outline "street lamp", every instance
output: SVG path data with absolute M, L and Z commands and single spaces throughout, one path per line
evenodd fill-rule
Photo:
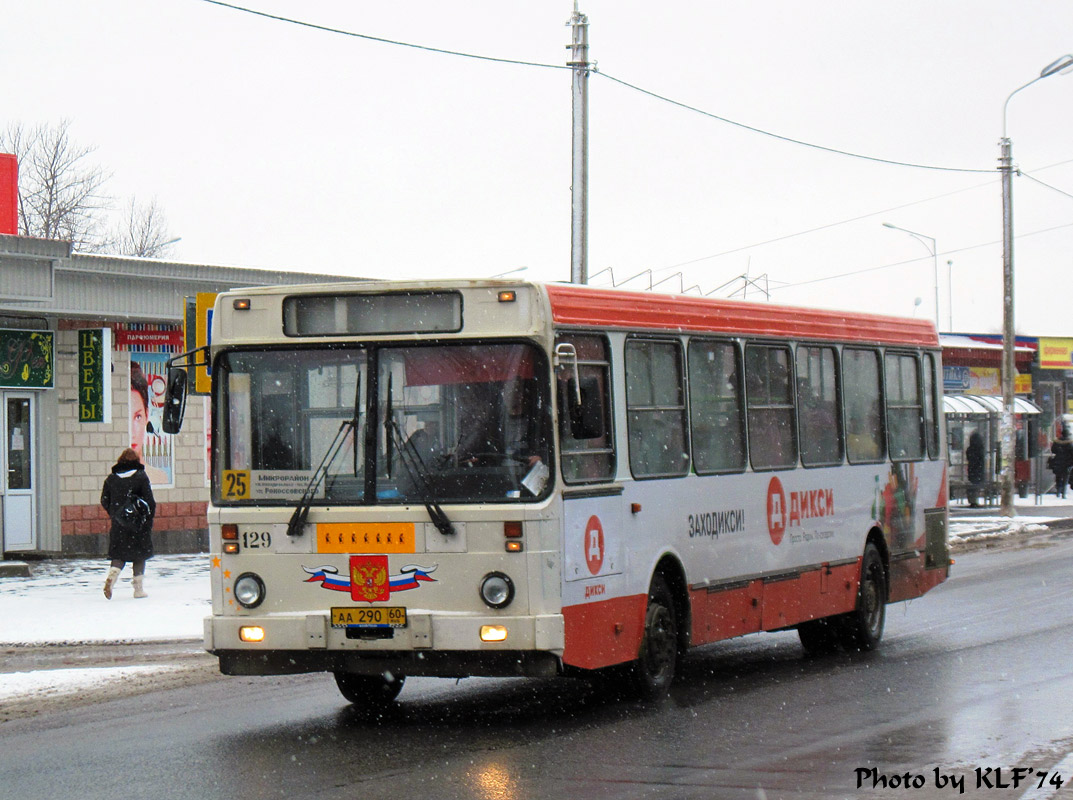
M 1012 144 L 1007 135 L 1007 112 L 1009 103 L 1014 95 L 1038 81 L 1056 74 L 1069 72 L 1073 67 L 1073 55 L 1067 54 L 1043 68 L 1038 77 L 1011 92 L 1004 103 L 999 168 L 1001 174 L 1003 219 L 1003 350 L 1001 375 L 1003 394 L 1003 411 L 1000 427 L 1002 464 L 1001 483 L 1001 513 L 1005 516 L 1014 517 L 1014 402 L 1015 358 L 1014 309 L 1012 191 Z
M 904 232 L 910 235 L 927 247 L 933 258 L 934 283 L 935 303 L 935 315 L 936 331 L 938 332 L 940 328 L 939 281 L 937 255 L 937 246 L 936 239 L 883 221 L 882 225 L 888 228 Z

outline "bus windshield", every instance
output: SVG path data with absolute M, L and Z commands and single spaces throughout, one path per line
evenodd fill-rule
M 545 356 L 532 344 L 494 343 L 415 346 L 355 346 L 276 351 L 231 351 L 219 357 L 217 386 L 214 492 L 217 502 L 261 505 L 294 504 L 310 484 L 319 465 L 324 473 L 313 495 L 312 504 L 401 504 L 529 501 L 547 495 L 551 482 L 549 382 Z

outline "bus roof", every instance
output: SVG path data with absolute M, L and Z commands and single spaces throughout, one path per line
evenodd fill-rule
M 853 312 L 837 311 L 681 295 L 670 295 L 597 288 L 573 284 L 546 284 L 554 322 L 566 326 L 630 329 L 642 328 L 675 331 L 707 331 L 750 336 L 767 336 L 842 341 L 853 341 L 938 347 L 940 341 L 931 321 Z
M 552 319 L 555 325 L 603 329 L 710 332 L 731 335 L 876 343 L 939 348 L 939 337 L 932 322 L 927 320 L 856 312 L 799 307 L 725 299 L 631 291 L 566 283 L 538 283 L 501 278 L 493 279 L 408 280 L 404 281 L 377 280 L 236 289 L 230 290 L 227 295 L 388 293 L 418 291 L 532 287 L 545 290 L 549 299 Z

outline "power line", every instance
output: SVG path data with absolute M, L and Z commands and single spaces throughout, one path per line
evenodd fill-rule
M 622 86 L 652 98 L 733 126 L 782 141 L 830 153 L 878 163 L 926 170 L 968 173 L 994 173 L 996 169 L 970 169 L 927 165 L 870 156 L 804 141 L 748 125 L 695 107 L 643 88 L 598 70 L 593 62 L 591 66 L 592 72 Z M 218 0 L 200 0 L 205 3 L 273 20 L 324 32 L 337 34 L 359 39 L 446 55 L 492 62 L 549 69 L 572 70 L 572 66 L 493 57 L 427 46 L 363 34 L 273 14 Z
M 1017 173 L 1019 177 L 1024 177 L 1030 180 L 1067 197 L 1073 198 L 1073 194 L 1057 188 L 1038 179 L 1026 173 L 1019 170 Z
M 772 291 L 792 288 L 874 272 L 914 263 L 932 260 L 933 255 L 926 256 L 887 264 L 874 266 L 839 274 L 793 283 L 786 283 L 772 289 Z M 1002 244 L 1001 239 L 960 248 L 952 249 L 938 253 L 933 257 L 939 257 L 963 253 L 982 248 Z M 1063 229 L 1073 227 L 1073 223 L 1065 224 L 1017 235 L 1015 239 L 1022 239 Z
M 201 0 L 201 2 L 269 19 L 315 30 L 391 45 L 410 48 L 440 54 L 492 62 L 551 69 L 568 70 L 573 68 L 568 66 L 487 56 L 427 46 L 368 35 L 273 14 L 217 0 Z
M 884 164 L 937 171 L 968 173 L 994 173 L 996 169 L 982 169 L 960 168 L 927 165 L 875 157 L 813 143 L 778 134 L 726 118 L 645 89 L 594 69 L 595 74 L 650 97 L 725 123 L 756 133 L 787 142 L 831 153 Z
M 982 183 L 934 196 L 850 218 L 783 235 L 756 243 L 739 247 L 668 266 L 657 268 L 656 271 L 681 267 L 760 247 L 847 224 L 886 214 L 913 206 L 993 185 L 997 180 Z
M 752 244 L 736 247 L 732 249 L 653 269 L 653 273 L 678 268 L 760 247 L 839 226 L 860 221 L 925 203 L 993 185 L 997 181 L 993 180 L 956 190 L 850 218 L 783 235 Z M 1036 173 L 1073 163 L 1073 159 L 1068 159 L 1035 169 Z M 1018 175 L 1043 183 L 1027 172 L 1019 171 Z M 1062 190 L 1043 184 L 1063 194 Z

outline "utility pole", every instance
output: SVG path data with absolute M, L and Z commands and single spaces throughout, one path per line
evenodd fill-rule
M 1001 174 L 1003 221 L 1003 350 L 1001 366 L 1001 378 L 1003 397 L 1003 411 L 1000 420 L 1000 450 L 1002 459 L 1000 481 L 1001 515 L 1011 517 L 1015 516 L 1014 495 L 1014 481 L 1015 436 L 1014 427 L 1015 376 L 1014 274 L 1013 270 L 1012 143 L 1005 133 L 1000 141 L 999 170 Z
M 572 203 L 571 238 L 571 282 L 585 284 L 588 280 L 587 249 L 588 163 L 588 79 L 589 75 L 588 48 L 588 18 L 578 10 L 578 0 L 574 0 L 574 14 L 568 23 L 572 28 L 572 44 L 567 47 L 571 50 L 570 60 L 566 63 L 573 70 L 572 91 L 572 174 L 571 197 Z

